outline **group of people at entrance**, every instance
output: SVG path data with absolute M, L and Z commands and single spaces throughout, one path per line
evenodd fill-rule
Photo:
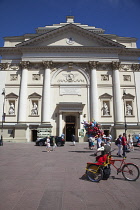
M 133 140 L 130 134 L 129 134 L 127 139 L 127 136 L 124 132 L 123 135 L 119 135 L 115 142 L 115 143 L 118 147 L 118 151 L 117 155 L 120 157 L 126 157 L 126 151 L 132 151 L 134 150 L 133 141 Z

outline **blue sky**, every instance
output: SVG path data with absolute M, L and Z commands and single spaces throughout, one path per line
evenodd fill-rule
M 0 0 L 0 47 L 4 46 L 3 45 L 3 37 L 8 36 L 17 36 L 22 35 L 26 33 L 35 33 L 35 28 L 55 24 L 66 21 L 66 16 L 71 15 L 75 16 L 75 22 L 86 24 L 100 28 L 104 28 L 105 33 L 112 34 L 116 34 L 120 36 L 129 37 L 134 37 L 138 38 L 137 46 L 140 48 L 140 0 L 70 0 L 11 0 Z

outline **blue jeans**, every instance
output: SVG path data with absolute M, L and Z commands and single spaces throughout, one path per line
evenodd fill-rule
M 122 152 L 123 157 L 126 157 L 125 153 L 127 149 L 127 146 L 125 145 L 123 145 L 123 154 Z

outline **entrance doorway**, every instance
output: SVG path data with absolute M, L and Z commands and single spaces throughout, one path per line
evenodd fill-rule
M 66 141 L 72 141 L 72 134 L 76 135 L 75 134 L 75 116 L 66 116 Z
M 72 141 L 72 134 L 75 134 L 75 124 L 66 124 L 66 141 Z
M 37 130 L 32 130 L 32 140 L 34 143 L 37 139 Z

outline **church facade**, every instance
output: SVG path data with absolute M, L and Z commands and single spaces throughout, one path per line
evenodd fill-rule
M 29 142 L 34 141 L 42 135 L 50 135 L 59 136 L 64 133 L 66 141 L 71 141 L 71 135 L 75 134 L 79 142 L 87 141 L 87 137 L 81 122 L 86 121 L 90 122 L 94 120 L 100 124 L 102 129 L 106 135 L 111 134 L 115 138 L 126 131 L 129 134 L 139 133 L 140 129 L 140 96 L 139 92 L 140 74 L 140 66 L 139 62 L 140 52 L 136 45 L 136 38 L 124 37 L 105 33 L 103 29 L 74 22 L 74 16 L 66 16 L 66 23 L 55 24 L 51 26 L 39 27 L 34 34 L 25 34 L 22 36 L 4 37 L 4 47 L 0 47 L 0 54 L 2 57 L 0 67 L 1 82 L 0 87 L 3 92 L 1 96 L 0 112 L 1 116 L 4 115 L 1 121 L 1 129 L 3 133 L 4 141 Z

